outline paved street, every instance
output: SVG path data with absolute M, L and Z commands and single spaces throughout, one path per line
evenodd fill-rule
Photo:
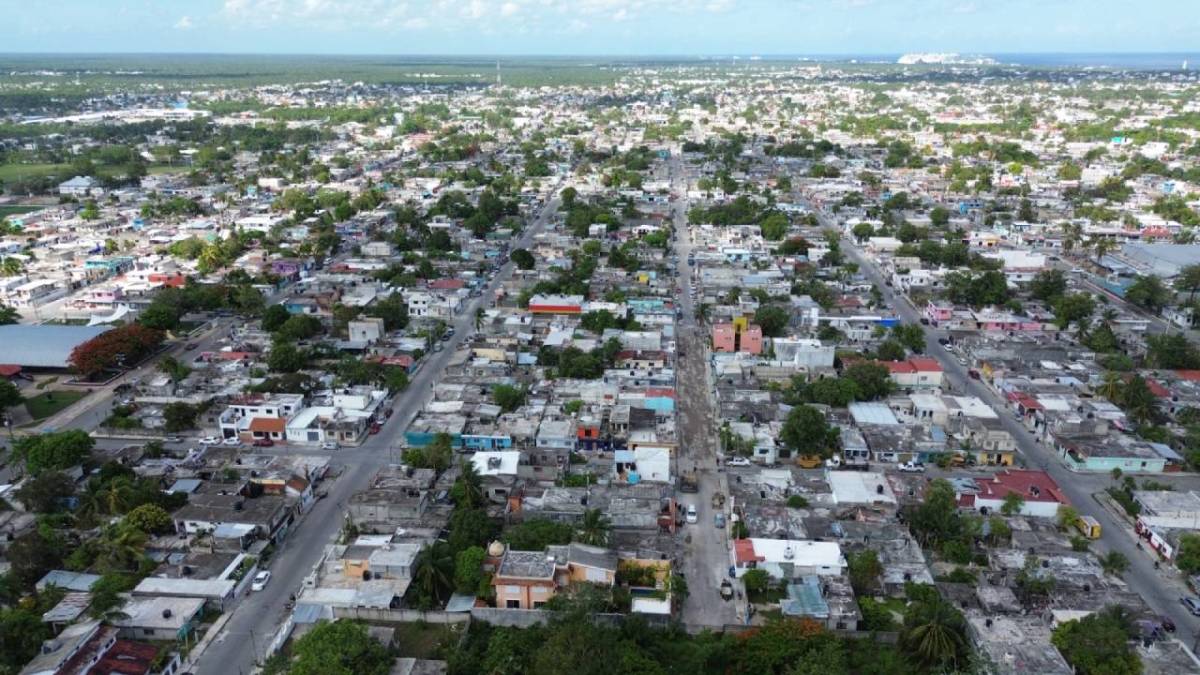
M 194 668 L 197 675 L 227 675 L 247 673 L 261 658 L 286 615 L 286 605 L 315 565 L 342 525 L 342 504 L 352 495 L 364 488 L 376 472 L 391 461 L 391 451 L 399 446 L 403 433 L 432 394 L 432 386 L 440 376 L 454 350 L 474 333 L 475 309 L 489 306 L 494 298 L 494 289 L 512 275 L 513 262 L 504 265 L 478 298 L 472 299 L 452 324 L 455 332 L 442 351 L 432 353 L 413 377 L 407 390 L 395 398 L 393 406 L 396 412 L 378 435 L 369 436 L 363 447 L 341 450 L 333 459 L 334 469 L 344 471 L 327 489 L 329 497 L 318 501 L 276 553 L 271 568 L 273 579 L 264 591 L 249 594 L 238 603 L 224 630 L 202 654 Z M 512 248 L 526 247 L 534 235 L 542 230 L 558 208 L 559 200 L 551 200 Z
M 1016 441 L 1026 466 L 1045 470 L 1060 486 L 1073 505 L 1083 514 L 1095 517 L 1101 523 L 1103 536 L 1094 550 L 1101 554 L 1107 551 L 1118 551 L 1130 559 L 1130 569 L 1123 577 L 1131 588 L 1140 594 L 1154 610 L 1171 618 L 1179 628 L 1179 635 L 1187 639 L 1200 627 L 1200 622 L 1180 606 L 1181 585 L 1165 571 L 1155 570 L 1151 555 L 1135 547 L 1136 540 L 1129 535 L 1127 526 L 1095 501 L 1093 494 L 1103 488 L 1095 481 L 1107 478 L 1072 472 L 1061 463 L 1052 451 L 1041 444 L 1013 417 L 1000 399 L 982 383 L 969 377 L 966 368 L 958 363 L 938 342 L 936 331 L 926 330 L 926 353 L 937 359 L 945 371 L 945 380 L 954 388 L 990 403 L 997 412 L 1004 427 Z M 919 323 L 920 315 L 912 305 L 886 285 L 877 267 L 863 255 L 851 241 L 844 238 L 841 243 L 845 251 L 883 294 L 886 306 L 893 308 L 906 323 Z

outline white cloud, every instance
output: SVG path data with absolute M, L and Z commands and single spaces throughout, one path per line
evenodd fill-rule
M 174 24 L 174 28 L 178 30 L 191 30 L 194 26 L 193 20 L 188 16 L 184 15 Z
M 518 3 L 509 1 L 501 5 L 500 10 L 501 16 L 511 16 L 520 11 L 520 6 Z

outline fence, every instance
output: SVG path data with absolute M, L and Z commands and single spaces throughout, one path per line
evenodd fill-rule
M 409 609 L 380 609 L 357 607 L 333 607 L 333 614 L 335 618 L 353 619 L 367 621 L 394 623 L 424 622 L 438 624 L 444 624 L 465 623 L 470 621 L 472 617 L 469 613 L 453 613 L 441 611 L 425 611 Z

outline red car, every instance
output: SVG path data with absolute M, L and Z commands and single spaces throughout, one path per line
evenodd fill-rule
M 272 447 L 274 444 L 273 440 L 269 438 L 261 438 L 253 441 L 253 447 Z
M 369 434 L 374 435 L 380 433 L 382 427 L 378 424 L 372 424 L 369 428 Z

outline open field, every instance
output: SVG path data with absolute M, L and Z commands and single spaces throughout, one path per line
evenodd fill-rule
M 0 182 L 4 182 L 57 174 L 65 175 L 70 170 L 70 166 L 66 164 L 5 164 L 0 166 Z
M 70 406 L 87 395 L 87 392 L 66 390 L 54 390 L 45 392 L 26 400 L 26 408 L 34 421 L 43 420 Z

